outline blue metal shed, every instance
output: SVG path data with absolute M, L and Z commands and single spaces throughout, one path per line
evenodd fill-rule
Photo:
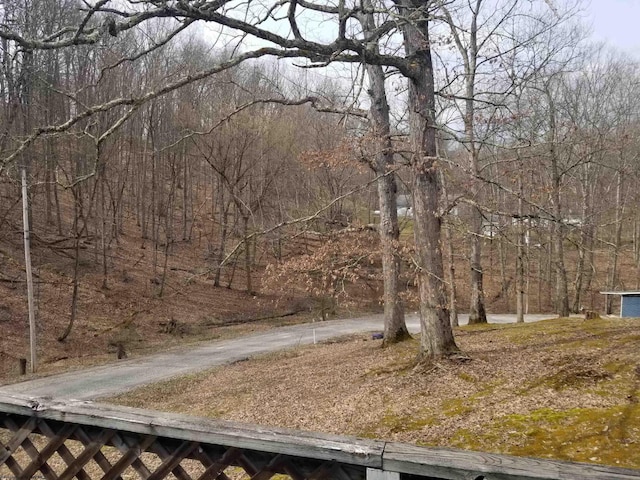
M 605 291 L 599 293 L 606 295 L 620 295 L 620 317 L 640 317 L 640 291 Z

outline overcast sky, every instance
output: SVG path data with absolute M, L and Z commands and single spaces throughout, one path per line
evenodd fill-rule
M 640 0 L 590 0 L 585 13 L 585 21 L 593 26 L 593 38 L 599 41 L 605 41 L 631 54 L 640 59 Z

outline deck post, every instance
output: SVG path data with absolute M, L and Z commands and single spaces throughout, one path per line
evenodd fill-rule
M 366 480 L 400 480 L 400 473 L 396 472 L 390 472 L 382 470 L 371 468 L 367 468 L 366 475 Z

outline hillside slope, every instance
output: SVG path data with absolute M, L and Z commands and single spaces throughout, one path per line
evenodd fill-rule
M 207 269 L 207 263 L 197 242 L 175 244 L 167 263 L 168 271 L 163 292 L 160 296 L 160 268 L 153 269 L 153 249 L 129 235 L 123 235 L 110 252 L 108 281 L 105 289 L 100 264 L 94 258 L 95 245 L 84 243 L 81 256 L 77 314 L 70 336 L 63 342 L 56 340 L 68 326 L 71 309 L 74 261 L 66 251 L 44 247 L 41 242 L 34 242 L 33 255 L 38 344 L 39 372 L 51 372 L 77 365 L 85 365 L 115 360 L 117 345 L 122 344 L 128 355 L 139 355 L 166 346 L 232 335 L 236 332 L 263 328 L 288 320 L 299 321 L 309 314 L 307 306 L 299 300 L 295 304 L 267 295 L 250 295 L 242 290 L 241 281 L 229 288 L 214 286 Z M 4 382 L 15 380 L 19 370 L 18 358 L 29 358 L 29 337 L 25 279 L 20 237 L 17 232 L 0 243 L 0 323 L 3 333 L 0 339 L 0 379 Z M 295 312 L 303 317 L 295 319 L 290 317 Z

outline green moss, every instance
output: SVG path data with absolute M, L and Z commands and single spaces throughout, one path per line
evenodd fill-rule
M 603 364 L 602 368 L 606 371 L 612 375 L 621 374 L 625 373 L 631 370 L 632 366 L 626 363 L 621 362 L 617 361 L 610 361 Z
M 477 407 L 473 398 L 456 398 L 454 399 L 450 399 L 443 403 L 443 409 L 442 411 L 446 416 L 451 417 L 469 414 L 474 411 Z
M 495 331 L 496 335 L 518 345 L 538 344 L 542 341 L 546 343 L 553 343 L 555 338 L 566 335 L 567 331 L 582 331 L 582 327 L 585 323 L 584 320 L 577 318 L 553 318 L 548 320 L 538 321 L 533 323 L 511 324 L 486 324 L 470 325 L 461 327 L 462 331 L 472 332 Z
M 607 380 L 600 382 L 588 391 L 603 397 L 625 400 L 636 396 L 636 392 L 638 388 L 635 369 L 638 367 L 632 364 L 612 361 L 607 363 L 602 366 L 603 371 L 607 372 L 610 376 Z
M 438 422 L 436 418 L 427 414 L 422 413 L 419 415 L 404 415 L 388 414 L 383 417 L 380 423 L 380 425 L 386 428 L 392 433 L 415 431 L 421 430 L 426 426 L 436 425 Z
M 478 379 L 471 375 L 463 371 L 457 373 L 457 376 L 461 379 L 467 382 L 471 383 L 475 383 L 479 380 Z
M 634 334 L 624 335 L 629 327 L 622 327 L 616 328 L 616 324 L 600 330 L 574 328 L 572 332 L 572 337 L 566 337 L 560 341 L 554 341 L 550 340 L 548 345 L 544 349 L 549 352 L 555 352 L 560 346 L 563 352 L 570 354 L 573 352 L 591 352 L 588 354 L 592 357 L 585 360 L 597 362 L 601 352 L 607 353 L 614 352 L 618 349 L 625 350 L 631 345 L 637 344 L 639 336 Z M 590 366 L 585 364 L 585 367 Z
M 400 414 L 389 411 L 378 421 L 371 425 L 357 432 L 357 435 L 366 438 L 376 438 L 387 437 L 392 434 L 408 432 L 413 432 L 422 430 L 426 427 L 438 425 L 439 421 L 438 417 L 428 410 L 424 410 L 410 415 L 404 414 Z
M 483 409 L 483 401 L 495 391 L 503 382 L 499 381 L 497 382 L 489 382 L 483 385 L 481 390 L 467 397 L 457 398 L 453 398 L 443 401 L 442 413 L 448 417 L 461 416 L 469 414 L 478 409 Z
M 475 332 L 478 331 L 483 332 L 481 331 L 503 330 L 508 329 L 511 325 L 513 328 L 513 325 L 503 324 L 492 324 L 487 323 L 483 324 L 479 324 L 465 325 L 459 327 L 461 331 Z
M 594 462 L 636 468 L 640 467 L 640 406 L 636 403 L 604 409 L 582 409 L 578 408 L 561 411 L 546 408 L 533 411 L 527 414 L 516 414 L 504 416 L 495 420 L 492 424 L 484 425 L 481 432 L 464 429 L 458 430 L 452 438 L 451 445 L 456 447 L 526 456 L 547 457 L 573 461 Z
M 516 344 L 527 344 L 538 343 L 543 340 L 546 343 L 552 343 L 555 336 L 565 334 L 567 330 L 573 329 L 579 326 L 583 321 L 579 319 L 569 318 L 555 318 L 527 324 L 522 324 L 508 325 L 512 328 L 506 328 L 503 333 L 507 339 Z

